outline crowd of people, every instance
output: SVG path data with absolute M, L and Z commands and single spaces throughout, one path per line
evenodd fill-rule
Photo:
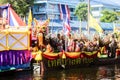
M 113 34 L 95 34 L 92 39 L 88 39 L 84 34 L 79 35 L 79 37 L 75 37 L 75 34 L 70 34 L 67 36 L 66 36 L 62 34 L 58 33 L 59 34 L 54 35 L 56 34 L 49 34 L 45 36 L 43 36 L 43 44 L 40 42 L 39 40 L 39 36 L 38 39 L 38 44 L 41 43 L 42 45 L 40 46 L 43 46 L 44 43 L 44 48 L 47 48 L 47 46 L 53 50 L 51 51 L 57 52 L 64 51 L 62 50 L 69 52 L 80 52 L 85 51 L 89 52 L 101 50 L 102 47 L 106 48 L 105 49 L 103 53 L 107 53 L 109 57 L 115 57 L 116 49 L 119 48 L 120 48 L 120 34 L 116 34 L 118 35 L 111 33 Z

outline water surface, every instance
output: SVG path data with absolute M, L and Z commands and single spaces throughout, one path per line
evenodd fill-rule
M 41 73 L 33 71 L 20 72 L 16 72 L 3 75 L 0 75 L 0 80 L 120 80 L 120 65 L 109 65 L 107 66 L 99 66 L 79 68 L 70 69 L 60 70 L 55 70 L 40 72 Z

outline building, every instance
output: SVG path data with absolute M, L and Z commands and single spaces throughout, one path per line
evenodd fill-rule
M 85 22 L 80 23 L 77 18 L 74 14 L 74 12 L 76 5 L 77 5 L 81 2 L 87 2 L 87 0 L 70 0 L 72 1 L 68 0 L 35 0 L 33 8 L 33 16 L 38 20 L 47 20 L 45 19 L 50 18 L 50 23 L 49 25 L 50 29 L 55 30 L 55 31 L 58 30 L 62 29 L 63 24 L 61 20 L 60 19 L 60 13 L 58 5 L 60 4 L 64 4 L 68 5 L 68 6 L 70 10 L 70 24 L 72 28 L 72 29 L 77 30 L 78 30 L 80 25 L 82 25 L 82 30 L 86 30 L 87 23 Z M 91 0 L 90 5 L 91 3 L 92 10 L 92 14 L 93 14 L 95 18 L 99 20 L 100 16 L 101 18 L 101 13 L 102 9 L 108 8 L 113 10 L 117 8 L 115 7 L 119 7 L 117 6 L 113 6 L 113 4 L 110 8 L 111 3 L 110 5 L 108 4 L 100 3 L 96 1 L 98 0 Z M 104 24 L 105 26 L 107 25 L 105 24 Z
M 48 18 L 50 18 L 50 25 L 48 25 L 52 28 L 51 29 L 57 28 L 56 27 L 60 29 L 62 29 L 61 25 L 62 26 L 63 26 L 62 23 L 62 21 L 60 19 L 60 15 L 59 6 L 57 5 L 61 4 L 65 4 L 68 5 L 68 6 L 70 10 L 70 16 L 71 14 L 70 19 L 72 21 L 77 21 L 77 17 L 74 15 L 74 11 L 77 4 L 79 4 L 79 2 L 83 2 L 85 0 L 71 0 L 73 1 L 65 0 L 35 0 L 33 8 L 33 16 L 38 20 L 44 20 Z
M 116 3 L 116 1 L 117 1 L 119 0 L 112 1 L 114 0 L 108 0 L 110 1 L 106 0 L 101 1 L 103 0 L 91 0 L 91 10 L 94 17 L 95 18 L 99 21 L 100 17 L 102 16 L 101 11 L 107 9 L 105 10 L 118 11 L 120 10 L 120 4 L 117 3 L 120 3 L 120 1 Z
M 36 19 L 41 19 L 39 18 L 44 19 L 45 19 L 49 17 L 51 19 L 60 19 L 60 14 L 58 5 L 60 4 L 64 4 L 68 5 L 71 13 L 71 20 L 77 20 L 77 18 L 78 17 L 74 16 L 74 11 L 76 6 L 79 2 L 83 2 L 85 0 L 71 0 L 73 1 L 65 0 L 35 0 L 33 10 L 33 14 Z

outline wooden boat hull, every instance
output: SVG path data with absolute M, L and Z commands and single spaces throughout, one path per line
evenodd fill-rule
M 107 65 L 116 64 L 120 63 L 120 57 L 116 58 L 99 58 L 96 60 L 94 62 L 95 65 Z
M 74 67 L 87 66 L 95 60 L 92 58 L 82 58 L 72 59 L 68 58 L 66 59 L 61 59 L 51 60 L 43 59 L 43 61 L 45 69 L 55 69 L 59 68 L 57 69 L 64 68 L 65 70 L 65 68 L 69 69 L 68 68 Z
M 84 58 L 80 59 L 82 58 L 72 59 L 69 58 L 65 59 L 58 59 L 54 60 L 50 61 L 52 60 L 43 59 L 44 67 L 47 71 L 48 70 L 53 69 L 51 70 L 56 69 L 66 69 L 80 67 L 85 67 L 94 66 L 107 65 L 116 64 L 120 63 L 120 58 L 114 59 L 116 58 L 107 59 L 109 58 L 104 59 L 106 58 L 102 59 L 96 58 L 97 59 L 91 58 Z
M 79 54 L 78 51 L 76 54 L 75 51 L 73 55 L 72 53 L 65 54 L 66 58 L 62 58 L 62 53 L 54 54 L 57 56 L 51 56 L 46 54 L 43 54 L 42 58 L 43 57 L 42 61 L 44 65 L 44 68 L 47 70 L 53 69 L 51 70 L 58 69 L 64 69 L 62 68 L 67 69 L 74 67 L 86 67 L 91 66 L 106 65 L 115 64 L 120 63 L 120 59 L 119 54 L 117 58 L 98 58 L 98 52 L 86 53 L 84 52 Z M 47 57 L 45 56 L 47 55 Z

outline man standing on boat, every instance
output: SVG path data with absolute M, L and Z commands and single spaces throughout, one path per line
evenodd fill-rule
M 110 53 L 107 54 L 112 58 L 115 58 L 116 54 L 117 43 L 115 38 L 114 33 L 111 37 L 111 41 L 110 39 L 111 43 L 109 45 L 110 49 Z

